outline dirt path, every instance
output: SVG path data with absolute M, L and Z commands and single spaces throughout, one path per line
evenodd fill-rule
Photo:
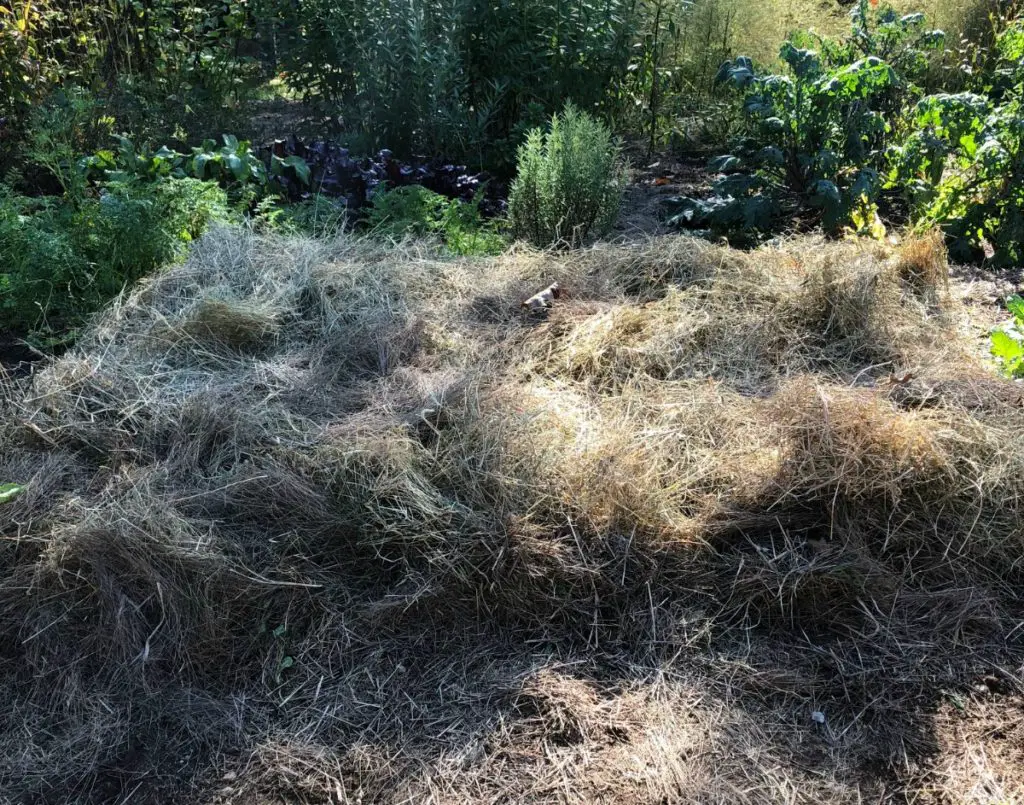
M 670 234 L 674 231 L 665 225 L 662 215 L 664 201 L 672 196 L 706 194 L 710 189 L 710 175 L 706 167 L 706 157 L 698 155 L 679 157 L 663 155 L 644 159 L 638 155 L 633 157 L 633 182 L 626 191 L 622 213 L 615 228 L 615 237 L 628 241 L 654 235 Z

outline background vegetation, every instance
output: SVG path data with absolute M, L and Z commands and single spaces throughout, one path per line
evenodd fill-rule
M 508 0 L 499 4 L 480 0 L 226 0 L 195 6 L 173 0 L 19 1 L 0 7 L 0 170 L 10 244 L 41 232 L 57 263 L 19 255 L 4 276 L 4 329 L 71 326 L 125 284 L 171 258 L 214 217 L 249 217 L 262 226 L 325 231 L 366 223 L 382 237 L 430 233 L 456 253 L 494 253 L 513 235 L 543 245 L 579 245 L 610 229 L 626 177 L 618 154 L 708 156 L 713 193 L 672 199 L 665 211 L 673 224 L 748 244 L 784 231 L 821 226 L 827 234 L 882 237 L 893 227 L 942 228 L 956 260 L 1018 265 L 1024 253 L 1024 179 L 1020 167 L 1024 34 L 1015 0 L 931 0 L 926 8 L 861 0 L 852 6 L 798 0 Z M 128 184 L 153 243 L 178 244 L 128 262 L 88 248 L 96 220 L 107 221 Z M 556 115 L 564 109 L 594 133 L 579 141 L 589 158 L 563 158 Z M 210 208 L 185 179 L 216 184 L 224 196 Z M 180 198 L 197 205 L 185 227 L 178 220 Z M 504 199 L 512 186 L 511 217 L 504 221 Z M 36 276 L 42 263 L 65 266 Z
M 119 131 L 141 139 L 176 137 L 179 145 L 246 125 L 245 103 L 287 90 L 313 103 L 365 154 L 385 145 L 404 155 L 412 150 L 511 169 L 520 136 L 570 100 L 584 110 L 600 112 L 617 131 L 651 135 L 658 142 L 694 135 L 693 116 L 706 117 L 718 66 L 740 53 L 769 68 L 777 63 L 779 43 L 802 27 L 830 37 L 847 28 L 847 7 L 796 0 L 515 0 L 497 4 L 475 0 L 226 0 L 195 6 L 171 0 L 17 1 L 0 9 L 0 116 L 4 116 L 7 146 L 13 146 L 29 112 L 56 89 L 76 85 L 103 98 L 105 113 L 115 117 Z M 936 0 L 910 5 L 898 0 L 897 12 L 921 11 L 946 33 L 950 51 L 934 61 L 931 85 L 958 78 L 963 35 L 976 46 L 991 44 L 992 14 L 1008 16 L 1013 10 L 999 0 Z

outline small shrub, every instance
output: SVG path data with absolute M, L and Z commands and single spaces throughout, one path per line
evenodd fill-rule
M 439 227 L 446 199 L 419 185 L 414 185 L 376 193 L 366 222 L 374 233 L 385 237 L 400 238 L 406 235 L 426 236 L 436 231 Z
M 621 151 L 607 127 L 587 114 L 568 104 L 562 114 L 553 115 L 549 132 L 533 129 L 518 152 L 517 176 L 510 189 L 509 214 L 514 234 L 540 247 L 558 244 L 577 246 L 610 230 L 617 218 L 625 181 L 625 171 L 621 158 Z
M 76 277 L 83 281 L 89 276 L 88 261 L 75 249 L 69 221 L 62 225 L 60 219 L 70 216 L 70 210 L 54 200 L 31 201 L 17 195 L 8 187 L 0 185 L 0 300 L 0 328 L 24 330 L 35 326 L 49 314 L 62 315 Z
M 106 290 L 119 292 L 124 283 L 138 279 L 163 264 L 181 257 L 191 242 L 204 232 L 210 221 L 227 216 L 225 193 L 214 185 L 194 179 L 180 179 L 153 184 L 131 181 L 112 183 L 105 187 L 97 203 L 88 206 L 76 223 L 75 235 L 82 251 L 108 282 Z
M 94 150 L 110 138 L 115 120 L 105 113 L 102 102 L 85 89 L 73 86 L 54 93 L 31 113 L 28 125 L 29 133 L 25 150 L 28 173 L 33 174 L 25 177 L 32 187 L 57 189 L 66 194 L 75 195 L 81 192 L 86 178 L 78 165 L 80 155 Z
M 480 194 L 471 202 L 448 198 L 418 185 L 411 185 L 380 193 L 375 196 L 367 220 L 368 225 L 375 234 L 391 238 L 400 238 L 407 235 L 439 237 L 450 251 L 459 255 L 480 255 L 501 253 L 505 246 L 505 241 L 492 224 L 483 220 L 480 211 Z

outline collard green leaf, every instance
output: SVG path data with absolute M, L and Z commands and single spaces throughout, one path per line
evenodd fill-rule
M 812 202 L 816 202 L 819 206 L 838 205 L 842 202 L 840 192 L 836 184 L 828 180 L 819 180 L 814 185 L 810 194 Z
M 755 79 L 752 61 L 747 57 L 741 56 L 723 63 L 716 74 L 714 81 L 716 85 L 726 84 L 741 89 L 748 87 Z
M 735 173 L 726 176 L 714 185 L 714 190 L 717 195 L 724 196 L 749 196 L 752 192 L 766 189 L 767 183 L 763 177 L 757 174 Z
M 799 79 L 805 79 L 816 76 L 821 72 L 821 62 L 818 53 L 810 49 L 798 48 L 789 42 L 785 42 L 780 51 L 780 56 L 790 67 Z
M 235 154 L 229 154 L 225 160 L 225 164 L 236 180 L 243 181 L 249 173 L 249 169 L 240 157 Z
M 203 179 L 207 179 L 207 167 L 213 158 L 208 154 L 204 153 L 200 153 L 195 155 L 192 161 L 192 173 L 196 178 Z

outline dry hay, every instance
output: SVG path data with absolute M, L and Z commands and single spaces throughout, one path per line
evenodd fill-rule
M 109 310 L 75 349 L 21 384 L 3 386 L 0 479 L 26 483 L 26 493 L 0 508 L 0 686 L 8 706 L 0 716 L 0 789 L 10 802 L 610 802 L 1011 802 L 1022 793 L 1018 731 L 1013 720 L 1021 708 L 1024 455 L 1020 386 L 995 378 L 963 335 L 937 239 L 912 240 L 902 247 L 802 240 L 745 254 L 678 237 L 557 256 L 522 251 L 491 260 L 447 260 L 417 246 L 266 238 L 224 230 L 200 243 L 188 263 L 155 277 Z M 556 281 L 566 292 L 543 317 L 522 314 L 520 302 Z

